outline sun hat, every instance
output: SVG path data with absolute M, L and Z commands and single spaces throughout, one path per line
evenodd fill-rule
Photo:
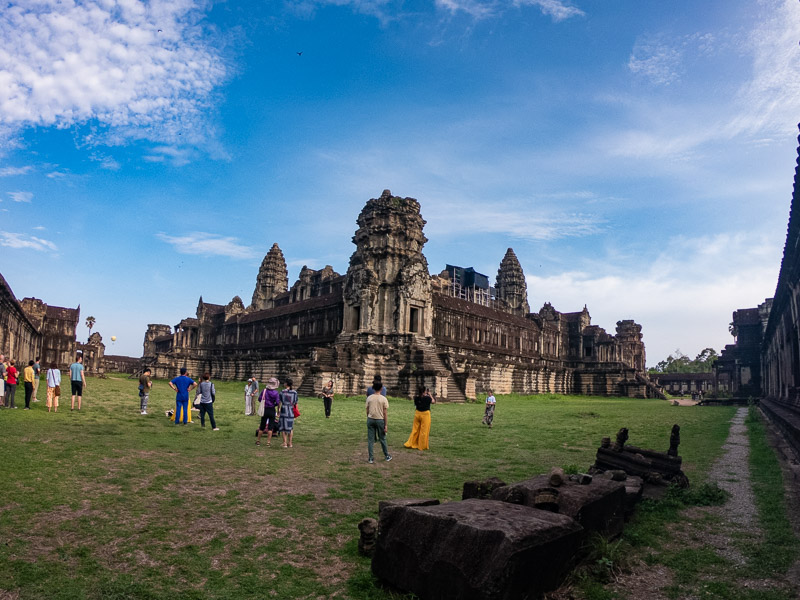
M 279 385 L 279 383 L 277 379 L 273 377 L 272 377 L 267 380 L 267 381 L 265 385 L 266 389 L 274 390 L 278 389 Z

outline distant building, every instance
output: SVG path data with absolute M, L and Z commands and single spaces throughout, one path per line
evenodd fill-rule
M 358 217 L 353 241 L 356 247 L 345 276 L 327 266 L 319 271 L 303 267 L 297 282 L 289 288 L 285 258 L 275 243 L 263 260 L 249 307 L 237 295 L 227 304 L 209 304 L 200 297 L 195 316 L 182 319 L 173 329 L 167 324 L 150 324 L 144 336 L 144 361 L 158 377 L 171 376 L 183 365 L 196 375 L 208 371 L 217 379 L 245 379 L 253 373 L 260 378 L 292 376 L 302 395 L 318 392 L 323 382 L 334 378 L 338 392 L 362 395 L 375 374 L 381 374 L 390 394 L 410 396 L 421 383 L 430 387 L 442 400 L 465 400 L 490 389 L 498 393 L 572 393 L 645 397 L 658 393 L 645 376 L 645 350 L 640 326 L 629 319 L 618 321 L 615 335 L 591 324 L 589 312 L 561 313 L 547 303 L 537 312 L 530 312 L 524 273 L 511 248 L 501 262 L 494 289 L 487 276 L 472 269 L 449 265 L 439 275 L 431 276 L 422 249 L 426 241 L 419 203 L 413 198 L 395 197 L 387 189 L 379 198 L 369 200 Z

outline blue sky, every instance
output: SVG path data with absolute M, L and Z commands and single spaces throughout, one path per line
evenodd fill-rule
M 726 329 L 734 309 L 755 306 L 775 291 L 791 199 L 800 115 L 800 4 L 794 0 L 633 2 L 538 0 L 309 0 L 247 2 L 22 0 L 0 8 L 0 270 L 18 297 L 34 296 L 93 315 L 111 353 L 139 356 L 147 323 L 175 323 L 194 312 L 198 298 L 225 304 L 236 294 L 249 304 L 261 260 L 274 241 L 281 245 L 292 282 L 303 265 L 346 272 L 359 209 L 385 189 L 420 200 L 429 240 L 424 250 L 433 274 L 449 263 L 473 267 L 493 278 L 507 247 L 513 247 L 525 271 L 532 310 L 549 301 L 564 313 L 588 307 L 594 322 L 612 332 L 619 318 L 642 323 L 650 366 L 678 348 L 687 354 L 733 342 Z

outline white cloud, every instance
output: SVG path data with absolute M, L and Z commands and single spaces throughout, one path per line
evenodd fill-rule
M 39 251 L 57 251 L 58 249 L 55 244 L 47 240 L 33 236 L 26 236 L 22 234 L 2 231 L 0 231 L 0 246 L 18 249 L 31 249 Z
M 7 136 L 32 126 L 54 126 L 60 128 L 88 124 L 95 128 L 86 138 L 87 143 L 121 143 L 131 139 L 173 141 L 180 132 L 193 143 L 201 143 L 205 130 L 205 112 L 211 107 L 213 91 L 228 75 L 218 49 L 210 43 L 200 23 L 205 5 L 186 0 L 123 1 L 45 2 L 38 0 L 22 0 L 8 5 L 0 15 L 0 124 Z
M 572 17 L 585 16 L 585 13 L 580 9 L 559 0 L 514 0 L 515 6 L 523 6 L 528 5 L 537 7 L 546 15 L 551 17 L 554 21 L 559 22 Z
M 239 259 L 249 259 L 257 257 L 258 253 L 252 248 L 240 244 L 236 238 L 226 237 L 210 233 L 198 232 L 181 236 L 171 236 L 164 233 L 157 233 L 156 237 L 173 246 L 177 252 L 184 254 L 211 256 L 224 256 Z
M 31 192 L 23 191 L 17 191 L 15 192 L 6 192 L 12 201 L 22 203 L 29 203 L 32 201 L 33 195 Z
M 683 53 L 680 49 L 658 40 L 643 40 L 636 43 L 628 62 L 628 67 L 633 73 L 643 76 L 655 84 L 662 85 L 668 85 L 678 80 Z
M 536 7 L 544 14 L 551 17 L 556 23 L 572 17 L 586 15 L 583 11 L 561 0 L 512 0 L 501 0 L 435 0 L 435 4 L 438 9 L 453 13 L 463 12 L 476 19 L 482 19 L 496 16 L 504 12 L 511 6 L 519 8 L 529 6 Z
M 586 303 L 594 323 L 614 334 L 616 320 L 632 319 L 642 325 L 649 365 L 653 365 L 678 347 L 691 356 L 710 346 L 718 350 L 733 341 L 727 329 L 733 311 L 739 308 L 754 307 L 774 294 L 780 260 L 781 244 L 761 234 L 721 234 L 701 239 L 691 239 L 680 236 L 672 238 L 654 261 L 633 266 L 630 260 L 615 264 L 587 263 L 584 269 L 547 277 L 527 276 L 529 300 L 534 311 L 548 300 L 558 311 L 569 312 L 580 310 Z
M 0 177 L 4 177 L 22 175 L 26 174 L 32 171 L 32 166 L 24 166 L 22 167 L 8 167 L 0 168 Z

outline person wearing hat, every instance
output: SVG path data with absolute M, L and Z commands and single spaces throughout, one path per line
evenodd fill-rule
M 254 402 L 258 396 L 259 388 L 259 384 L 255 376 L 252 376 L 248 381 L 245 387 L 245 416 L 256 415 L 256 411 L 254 406 Z
M 279 382 L 275 377 L 271 377 L 267 381 L 263 390 L 259 398 L 259 402 L 263 402 L 263 413 L 259 427 L 256 432 L 256 445 L 260 445 L 261 437 L 266 429 L 268 433 L 268 439 L 266 445 L 270 446 L 272 437 L 277 428 L 276 417 L 276 408 L 280 402 L 280 396 L 278 391 Z

